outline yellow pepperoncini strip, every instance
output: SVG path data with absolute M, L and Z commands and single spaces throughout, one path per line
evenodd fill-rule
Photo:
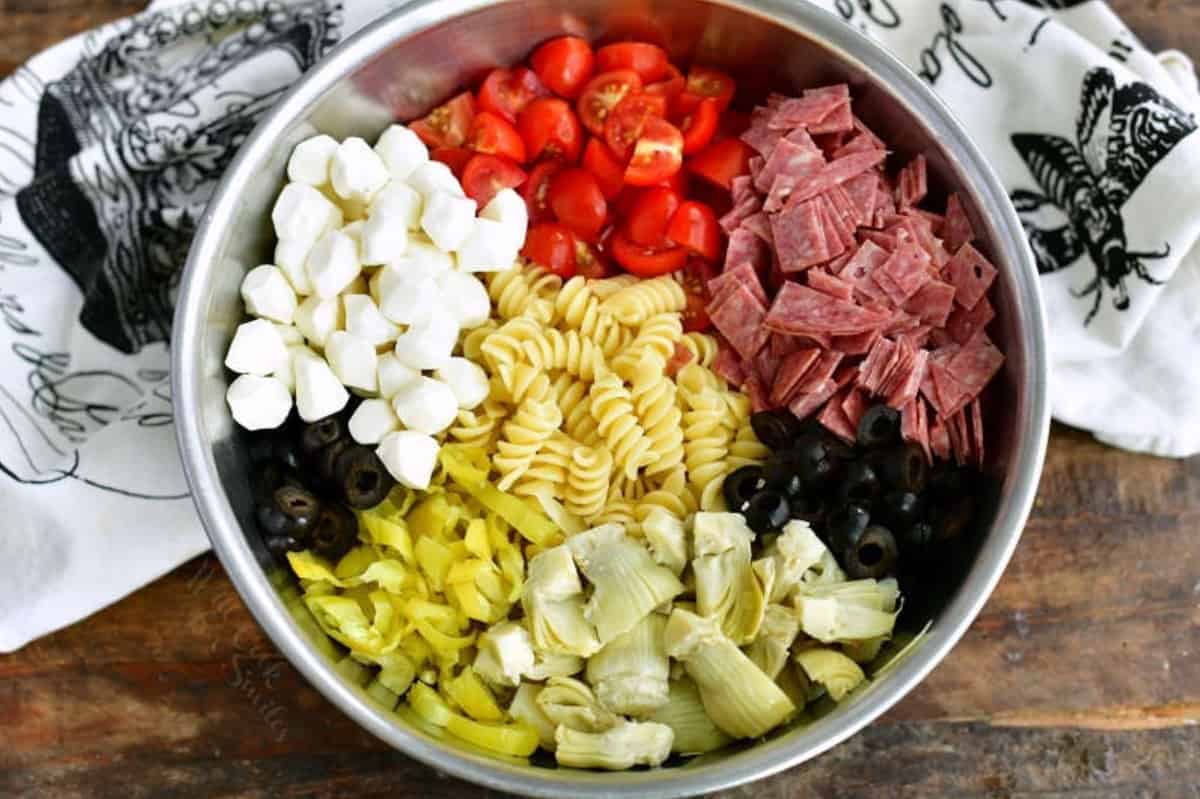
M 441 684 L 443 693 L 468 715 L 475 720 L 491 722 L 503 721 L 505 715 L 491 691 L 472 668 L 468 666 L 457 676 L 446 681 Z
M 456 445 L 442 446 L 439 457 L 443 467 L 453 482 L 477 500 L 488 509 L 498 514 L 529 541 L 540 546 L 548 546 L 563 535 L 560 528 L 525 500 L 499 490 L 486 480 L 488 473 L 486 455 L 482 451 Z
M 517 757 L 527 757 L 537 749 L 539 742 L 537 733 L 532 727 L 520 722 L 504 724 L 495 724 L 475 721 L 453 713 L 445 726 L 448 731 L 468 742 L 485 749 L 505 755 Z

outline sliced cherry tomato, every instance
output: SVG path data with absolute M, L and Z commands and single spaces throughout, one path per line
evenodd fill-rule
M 464 192 L 481 207 L 485 205 L 502 189 L 519 187 L 526 179 L 527 175 L 515 162 L 501 156 L 480 153 L 472 156 L 463 169 L 461 179 Z
M 461 147 L 441 147 L 430 150 L 430 157 L 447 165 L 456 177 L 461 178 L 463 169 L 474 154 L 471 150 Z
M 612 200 L 619 195 L 624 185 L 624 163 L 612 153 L 604 142 L 598 138 L 592 138 L 585 147 L 582 159 L 582 166 L 590 172 L 596 180 L 606 200 Z
M 681 197 L 689 196 L 689 192 L 690 180 L 688 174 L 682 168 L 663 181 L 657 185 L 665 186 L 675 191 Z
M 578 118 L 567 103 L 562 99 L 546 97 L 533 100 L 519 115 L 517 127 L 525 145 L 527 157 L 531 161 L 544 157 L 560 157 L 572 163 L 578 159 L 582 146 L 582 134 Z
M 493 69 L 484 80 L 478 91 L 477 103 L 480 110 L 490 112 L 501 116 L 511 123 L 516 121 L 517 115 L 530 102 L 538 97 L 548 96 L 549 92 L 533 71 L 525 67 L 517 67 L 513 69 Z
M 753 151 L 739 139 L 729 138 L 714 143 L 688 160 L 688 170 L 718 186 L 729 190 L 733 177 L 748 173 L 748 163 Z
M 717 130 L 720 115 L 714 100 L 706 99 L 699 103 L 696 108 L 686 114 L 680 122 L 680 128 L 683 135 L 683 154 L 688 155 L 695 154 L 706 147 L 712 140 Z
M 734 96 L 736 85 L 733 79 L 725 73 L 715 69 L 701 66 L 693 66 L 688 73 L 685 92 L 682 99 L 686 103 L 698 104 L 703 99 L 714 99 L 718 106 L 718 110 L 723 112 L 730 104 Z
M 474 100 L 470 92 L 463 92 L 442 105 L 434 109 L 422 119 L 410 122 L 408 126 L 431 148 L 446 147 L 459 147 L 463 145 L 468 135 L 475 112 Z
M 689 201 L 681 204 L 671 219 L 667 231 L 667 237 L 674 243 L 685 248 L 709 261 L 715 261 L 720 253 L 720 230 L 717 217 L 711 208 L 699 202 Z
M 645 86 L 643 93 L 661 96 L 668 100 L 668 108 L 672 108 L 676 99 L 685 91 L 686 81 L 681 72 L 672 64 L 668 64 L 666 76 L 662 80 Z
M 576 238 L 575 260 L 577 273 L 591 279 L 601 279 L 614 276 L 617 272 L 608 260 L 604 258 L 598 247 Z
M 577 105 L 579 116 L 584 126 L 592 133 L 598 136 L 603 135 L 605 122 L 609 114 L 626 96 L 640 93 L 643 85 L 637 73 L 631 70 L 618 70 L 602 73 L 591 79 L 580 95 Z
M 711 321 L 706 308 L 709 295 L 707 287 L 709 281 L 718 275 L 715 265 L 700 259 L 691 259 L 680 273 L 680 280 L 685 292 L 687 303 L 682 315 L 683 328 L 685 332 L 694 332 L 705 331 L 711 327 Z
M 642 93 L 628 96 L 617 105 L 608 116 L 604 129 L 604 139 L 610 150 L 620 158 L 626 161 L 631 157 L 634 146 L 641 136 L 647 121 L 654 117 L 663 118 L 666 111 L 666 98 Z
M 629 69 L 637 72 L 643 82 L 650 83 L 661 80 L 666 75 L 669 62 L 666 52 L 658 46 L 643 42 L 623 42 L 600 47 L 595 54 L 597 68 L 600 72 Z
M 645 278 L 655 277 L 673 272 L 683 267 L 687 260 L 687 251 L 680 247 L 671 247 L 663 249 L 643 247 L 630 240 L 624 233 L 618 231 L 613 234 L 611 242 L 612 253 L 617 262 L 630 273 Z
M 582 38 L 571 36 L 564 36 L 549 41 L 538 47 L 530 57 L 530 64 L 543 84 L 557 95 L 569 99 L 575 99 L 594 72 L 594 55 L 590 44 Z
M 513 125 L 500 115 L 489 111 L 481 111 L 474 117 L 467 145 L 476 152 L 506 157 L 518 163 L 524 163 L 526 159 L 526 149 L 521 136 Z
M 681 205 L 681 196 L 668 187 L 656 186 L 644 190 L 638 194 L 625 218 L 624 233 L 635 244 L 645 247 L 661 248 L 671 246 L 667 239 L 669 226 Z
M 549 271 L 566 279 L 576 275 L 576 254 L 575 239 L 571 231 L 564 226 L 554 223 L 544 222 L 533 225 L 527 232 L 521 255 Z
M 656 117 L 652 117 L 646 121 L 625 174 L 625 181 L 632 185 L 648 186 L 656 184 L 668 178 L 679 171 L 682 161 L 683 136 L 677 128 L 664 120 Z
M 595 240 L 603 227 L 608 213 L 606 200 L 595 177 L 585 169 L 571 167 L 557 172 L 551 179 L 548 192 L 548 204 L 558 221 L 586 242 Z
M 555 173 L 564 168 L 565 164 L 559 160 L 548 160 L 537 164 L 530 172 L 522 190 L 522 194 L 526 204 L 530 221 L 534 223 L 552 219 L 553 215 L 549 203 L 549 185 Z

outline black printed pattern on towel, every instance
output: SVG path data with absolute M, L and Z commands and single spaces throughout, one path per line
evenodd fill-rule
M 200 7 L 183 6 L 133 19 L 97 53 L 85 56 L 66 76 L 50 83 L 40 101 L 33 181 L 16 195 L 22 221 L 85 294 L 80 323 L 98 338 L 124 353 L 136 353 L 149 344 L 168 340 L 178 279 L 198 218 L 227 164 L 261 115 L 340 36 L 340 6 L 324 0 L 285 6 L 279 2 L 219 1 Z M 268 88 L 249 91 L 245 87 L 265 84 Z
M 1087 255 L 1096 274 L 1092 280 L 1072 294 L 1079 298 L 1095 295 L 1084 325 L 1091 323 L 1099 310 L 1105 286 L 1114 291 L 1113 306 L 1120 312 L 1131 306 L 1125 280 L 1131 276 L 1152 284 L 1161 283 L 1148 272 L 1143 261 L 1164 258 L 1170 253 L 1169 241 L 1153 252 L 1130 250 L 1122 212 L 1123 206 L 1160 161 L 1197 128 L 1196 120 L 1146 84 L 1137 81 L 1118 88 L 1112 71 L 1099 66 L 1085 74 L 1075 142 L 1053 134 L 1015 133 L 1011 140 L 1043 192 L 1015 190 L 1011 198 L 1021 216 L 1042 275 L 1066 269 Z M 1067 224 L 1048 228 L 1042 218 L 1047 210 L 1066 214 Z

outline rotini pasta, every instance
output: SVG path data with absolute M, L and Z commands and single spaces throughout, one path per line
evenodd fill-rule
M 639 469 L 654 462 L 657 458 L 651 450 L 651 443 L 645 436 L 644 431 L 635 416 L 630 392 L 615 374 L 609 373 L 594 382 L 589 392 L 591 413 L 597 424 L 599 432 L 610 449 L 617 465 L 628 478 L 636 478 Z
M 566 508 L 569 512 L 587 519 L 595 516 L 603 510 L 607 501 L 613 462 L 611 454 L 603 448 L 579 446 L 572 452 L 568 466 L 564 499 Z
M 522 402 L 513 418 L 504 424 L 501 437 L 497 444 L 497 453 L 491 461 L 501 476 L 497 484 L 501 490 L 507 490 L 529 470 L 538 451 L 561 425 L 562 417 L 556 404 L 551 401 L 530 399 Z
M 496 377 L 492 381 L 492 395 L 513 405 L 518 405 L 527 400 L 541 401 L 552 398 L 551 384 L 548 375 L 543 371 L 522 361 L 514 364 L 501 366 Z
M 693 355 L 693 362 L 706 368 L 711 367 L 718 353 L 719 346 L 716 338 L 708 334 L 697 332 L 688 332 L 683 335 L 681 342 Z
M 506 415 L 505 406 L 489 398 L 481 407 L 474 410 L 459 410 L 455 424 L 448 431 L 449 437 L 458 443 L 487 450 L 494 444 L 498 425 Z
M 660 357 L 665 367 L 666 361 L 672 357 L 676 344 L 683 335 L 681 318 L 678 313 L 661 313 L 651 317 L 640 326 L 634 338 L 613 361 L 612 365 L 614 370 L 627 381 L 631 381 L 633 372 L 642 354 L 648 351 Z
M 656 457 L 655 462 L 647 467 L 646 472 L 651 475 L 667 471 L 681 463 L 684 459 L 683 434 L 681 423 L 682 414 L 678 406 L 675 384 L 664 376 L 665 361 L 655 350 L 648 348 L 643 351 L 631 376 L 631 394 L 634 410 L 651 444 L 651 448 Z
M 460 342 L 461 354 L 465 357 L 478 363 L 482 361 L 482 346 L 484 342 L 499 326 L 495 320 L 489 319 L 484 324 L 464 333 Z
M 553 316 L 554 309 L 552 299 L 562 286 L 561 278 L 537 267 L 519 263 L 514 268 L 492 274 L 488 282 L 489 295 L 500 318 L 507 320 L 521 316 L 526 316 L 548 324 Z
M 483 340 L 480 346 L 480 351 L 485 364 L 493 371 L 497 371 L 504 366 L 511 366 L 526 358 L 525 344 L 543 335 L 542 325 L 532 318 L 526 317 L 518 317 L 507 321 Z
M 723 424 L 725 404 L 721 395 L 709 388 L 693 394 L 685 393 L 685 401 L 690 409 L 683 415 L 685 460 L 690 484 L 700 493 L 702 508 L 704 495 L 713 482 L 722 479 L 726 472 L 726 459 L 731 433 Z
M 655 314 L 667 312 L 682 312 L 686 306 L 686 295 L 681 285 L 668 275 L 647 280 L 642 280 L 619 289 L 601 303 L 600 310 L 610 312 L 614 318 L 622 324 L 635 326 L 640 325 Z
M 554 381 L 551 388 L 564 420 L 563 429 L 568 436 L 575 441 L 588 446 L 599 444 L 601 440 L 595 420 L 591 414 L 588 393 L 589 388 L 588 384 L 565 373 L 559 374 Z
M 555 299 L 555 324 L 578 331 L 581 336 L 594 342 L 601 350 L 606 358 L 612 358 L 629 343 L 633 333 L 617 323 L 610 314 L 600 311 L 600 300 L 593 288 L 595 281 L 590 282 L 581 275 L 570 279 L 562 288 Z
M 697 510 L 697 505 L 687 482 L 686 469 L 681 463 L 665 474 L 659 486 L 645 494 L 637 504 L 635 510 L 639 522 L 644 520 L 655 507 L 661 508 L 681 520 Z
M 523 342 L 523 350 L 526 358 L 533 366 L 546 370 L 561 370 L 574 377 L 590 382 L 609 371 L 604 356 L 598 345 L 575 330 L 563 332 L 553 328 L 541 330 Z

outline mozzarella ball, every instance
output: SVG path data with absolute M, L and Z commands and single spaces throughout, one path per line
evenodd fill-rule
M 272 222 L 278 239 L 314 242 L 327 231 L 340 227 L 343 220 L 341 209 L 318 190 L 309 185 L 298 183 L 288 183 L 280 193 L 272 210 Z
M 391 399 L 406 384 L 415 380 L 422 375 L 419 371 L 403 364 L 398 360 L 393 351 L 379 356 L 378 367 L 378 389 L 380 396 L 386 399 Z
M 286 324 L 292 323 L 297 306 L 296 295 L 285 275 L 279 268 L 273 265 L 261 265 L 247 273 L 241 285 L 241 295 L 247 312 L 255 316 Z
M 437 460 L 439 447 L 437 441 L 429 435 L 410 430 L 401 430 L 386 435 L 376 450 L 376 454 L 392 476 L 400 484 L 410 489 L 421 490 L 428 489 Z
M 314 242 L 305 240 L 296 240 L 280 239 L 276 245 L 274 255 L 275 264 L 284 274 L 295 293 L 302 296 L 312 295 L 313 290 L 311 282 L 308 277 L 306 263 Z
M 338 147 L 338 142 L 330 136 L 321 134 L 302 141 L 294 148 L 287 166 L 287 174 L 290 181 L 315 186 L 319 186 L 328 182 L 330 162 Z
M 393 408 L 401 423 L 408 429 L 432 435 L 439 433 L 451 425 L 456 417 L 458 408 L 457 401 L 453 392 L 444 382 L 428 377 L 421 377 L 402 386 L 392 399 Z
M 450 313 L 443 308 L 437 308 L 428 318 L 413 324 L 397 338 L 395 349 L 396 356 L 400 362 L 417 370 L 436 369 L 444 365 L 450 358 L 459 333 L 458 325 Z
M 423 275 L 408 276 L 402 274 L 389 277 L 382 277 L 380 285 L 381 299 L 380 309 L 384 317 L 398 324 L 412 325 L 429 317 L 431 313 L 440 308 L 442 301 L 441 294 L 434 279 Z
M 234 372 L 245 374 L 252 374 L 265 377 L 284 367 L 288 359 L 287 348 L 280 333 L 273 323 L 264 319 L 257 319 L 240 324 L 236 330 L 225 359 L 225 365 Z
M 306 422 L 313 422 L 340 412 L 348 402 L 350 396 L 341 382 L 325 360 L 311 352 L 297 348 L 293 353 L 292 361 L 295 377 L 296 406 L 301 419 Z
M 520 249 L 526 236 L 528 225 L 528 210 L 524 200 L 514 189 L 506 188 L 498 192 L 480 212 L 479 217 L 501 224 L 514 247 Z
M 243 374 L 234 380 L 228 388 L 226 397 L 234 420 L 243 428 L 249 430 L 275 429 L 282 425 L 290 412 L 292 405 L 292 396 L 286 385 L 277 378 Z
M 334 331 L 344 328 L 343 305 L 337 296 L 327 300 L 315 295 L 305 299 L 298 307 L 295 316 L 295 325 L 309 343 L 319 348 L 324 348 L 329 337 Z
M 456 271 L 447 271 L 437 276 L 437 285 L 441 293 L 443 305 L 454 317 L 462 329 L 471 329 L 483 324 L 490 317 L 491 305 L 487 289 L 479 278 Z
M 359 276 L 361 268 L 358 256 L 358 248 L 354 239 L 341 231 L 330 231 L 318 240 L 311 251 L 307 260 L 306 269 L 316 295 L 324 299 L 334 298 Z
M 407 178 L 407 184 L 427 200 L 431 194 L 439 191 L 448 193 L 455 196 L 464 197 L 461 185 L 450 169 L 446 164 L 436 161 L 428 161 L 418 166 Z
M 403 125 L 390 125 L 380 136 L 374 148 L 385 164 L 394 180 L 404 180 L 419 166 L 429 161 L 428 149 L 416 133 Z
M 380 156 L 360 137 L 349 137 L 339 145 L 330 162 L 330 180 L 337 195 L 343 199 L 362 202 L 368 202 L 391 178 L 387 167 Z
M 374 346 L 370 342 L 343 331 L 336 331 L 330 335 L 325 348 L 325 356 L 334 373 L 344 386 L 367 392 L 375 392 L 377 388 L 378 355 Z
M 477 218 L 472 221 L 469 233 L 457 250 L 457 262 L 459 270 L 465 272 L 495 272 L 508 270 L 514 266 L 521 245 L 513 239 L 506 227 L 500 222 L 482 218 Z
M 381 215 L 409 230 L 415 230 L 419 228 L 423 204 L 422 195 L 407 184 L 393 180 L 379 192 L 371 202 L 368 212 L 370 216 Z
M 446 364 L 435 372 L 435 377 L 446 384 L 452 391 L 460 408 L 473 409 L 487 399 L 489 392 L 489 378 L 481 366 L 463 357 L 451 357 Z
M 407 249 L 409 240 L 408 228 L 402 219 L 385 213 L 372 212 L 363 225 L 360 248 L 360 253 L 363 264 L 372 266 L 390 263 L 403 255 Z
M 421 219 L 422 230 L 428 235 L 433 244 L 444 251 L 450 252 L 458 249 L 471 233 L 474 225 L 476 205 L 473 200 L 442 191 L 436 191 L 426 196 Z
M 395 340 L 399 332 L 399 328 L 384 317 L 370 296 L 363 294 L 348 294 L 342 296 L 345 318 L 345 330 L 377 347 Z
M 389 401 L 385 399 L 367 399 L 362 402 L 352 415 L 348 423 L 348 429 L 351 436 L 357 443 L 367 445 L 378 444 L 386 435 L 399 429 L 399 422 Z

